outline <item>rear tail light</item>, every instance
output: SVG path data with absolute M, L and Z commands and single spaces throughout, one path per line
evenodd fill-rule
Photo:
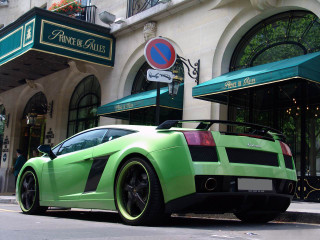
M 210 131 L 184 131 L 183 133 L 186 139 L 189 146 L 216 146 L 212 135 Z
M 292 154 L 290 149 L 288 145 L 280 141 L 280 143 L 283 155 L 286 168 L 290 169 L 294 169 L 294 165 L 292 157 Z
M 292 154 L 290 149 L 288 145 L 282 142 L 280 142 L 281 147 L 283 154 L 284 155 L 292 157 Z
M 197 162 L 218 162 L 218 158 L 215 141 L 214 140 L 211 132 L 209 131 L 182 131 L 184 135 L 188 145 L 189 150 L 191 155 L 192 161 Z M 209 185 L 211 184 L 209 180 Z

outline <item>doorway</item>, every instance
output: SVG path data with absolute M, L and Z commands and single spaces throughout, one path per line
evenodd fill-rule
M 21 139 L 19 148 L 23 151 L 23 153 L 27 158 L 27 159 L 38 156 L 39 154 L 37 150 L 38 146 L 44 143 L 46 124 L 46 115 L 48 106 L 47 105 L 47 100 L 45 96 L 41 91 L 32 97 L 28 102 L 24 110 L 23 115 L 21 122 L 22 129 L 21 134 Z

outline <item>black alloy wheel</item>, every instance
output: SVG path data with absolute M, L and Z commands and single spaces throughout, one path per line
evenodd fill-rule
M 156 174 L 152 167 L 144 160 L 140 158 L 132 158 L 125 163 L 120 170 L 117 179 L 115 187 L 116 206 L 123 221 L 128 224 L 133 225 L 152 225 L 162 218 L 164 211 L 163 197 L 160 184 Z
M 39 206 L 39 189 L 36 176 L 34 172 L 30 170 L 27 170 L 27 171 L 23 173 L 20 179 L 21 179 L 19 185 L 19 201 L 21 210 L 25 213 L 30 214 L 37 214 L 42 213 L 48 208 Z

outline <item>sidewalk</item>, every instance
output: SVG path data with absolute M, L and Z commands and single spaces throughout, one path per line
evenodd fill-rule
M 311 223 L 316 224 L 320 224 L 320 203 L 308 202 L 303 202 L 293 201 L 285 213 L 283 213 L 278 217 L 277 217 L 275 221 L 286 222 Z M 233 214 L 181 214 L 181 216 L 204 218 L 232 219 L 237 219 Z M 16 200 L 16 196 L 13 195 L 13 193 L 0 193 L 0 204 L 18 204 Z

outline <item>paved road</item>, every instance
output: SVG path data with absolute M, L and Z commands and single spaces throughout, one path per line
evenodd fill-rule
M 183 240 L 187 239 L 208 240 L 223 240 L 228 239 L 238 240 L 279 239 L 301 240 L 308 239 L 319 239 L 320 233 L 320 225 L 274 222 L 262 225 L 254 224 L 244 224 L 239 221 L 233 220 L 178 218 L 179 217 L 171 218 L 170 222 L 158 227 L 136 227 L 123 225 L 116 213 L 101 211 L 68 210 L 50 211 L 45 215 L 41 216 L 33 216 L 22 214 L 18 206 L 11 204 L 0 204 L 0 240 L 25 240 L 78 239 L 83 240 L 87 239 L 94 240 L 106 239 L 137 240 L 149 239 L 156 240 Z

